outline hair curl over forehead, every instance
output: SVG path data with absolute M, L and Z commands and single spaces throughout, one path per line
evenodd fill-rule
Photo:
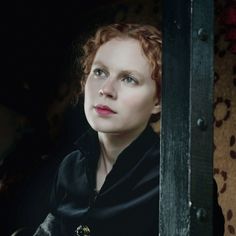
M 152 67 L 152 79 L 156 80 L 157 90 L 157 95 L 160 102 L 161 80 L 161 62 L 162 44 L 162 40 L 160 31 L 154 27 L 149 25 L 133 24 L 111 24 L 113 25 L 104 26 L 98 29 L 93 37 L 89 38 L 83 47 L 84 53 L 80 61 L 82 68 L 84 74 L 82 80 L 82 89 L 90 72 L 92 64 L 99 47 L 110 40 L 114 38 L 132 38 L 138 40 L 140 44 L 145 55 L 150 63 Z

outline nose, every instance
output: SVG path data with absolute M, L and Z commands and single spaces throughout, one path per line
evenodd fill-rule
M 104 96 L 109 98 L 116 99 L 117 95 L 116 87 L 115 82 L 113 79 L 109 78 L 103 83 L 103 84 L 100 90 L 99 89 L 99 94 L 100 96 Z

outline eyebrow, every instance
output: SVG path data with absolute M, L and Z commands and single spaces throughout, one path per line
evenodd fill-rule
M 108 69 L 107 66 L 106 66 L 100 61 L 94 61 L 92 64 L 92 66 L 95 65 L 105 67 L 103 68 Z
M 123 72 L 122 70 L 120 74 L 124 74 L 133 75 L 135 76 L 136 74 L 140 79 L 144 79 L 145 78 L 144 75 L 140 74 L 138 71 L 134 70 L 123 70 Z

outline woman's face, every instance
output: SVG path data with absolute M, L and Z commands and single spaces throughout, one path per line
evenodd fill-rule
M 96 53 L 90 72 L 85 85 L 85 101 L 84 108 L 87 119 L 92 128 L 99 132 L 119 134 L 130 132 L 139 133 L 145 128 L 151 115 L 159 112 L 158 100 L 156 94 L 156 83 L 151 77 L 152 70 L 151 66 L 142 51 L 142 48 L 137 40 L 130 38 L 122 39 L 118 38 L 114 38 L 101 46 Z

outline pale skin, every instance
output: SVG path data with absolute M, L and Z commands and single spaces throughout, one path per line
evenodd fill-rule
M 138 41 L 131 38 L 114 38 L 101 46 L 98 50 L 95 56 L 90 73 L 85 84 L 85 102 L 84 106 L 86 117 L 91 127 L 98 132 L 98 136 L 101 148 L 101 152 L 97 169 L 97 179 L 96 188 L 98 192 L 104 183 L 107 175 L 111 170 L 119 154 L 135 139 L 140 135 L 147 125 L 151 115 L 156 114 L 160 112 L 160 106 L 158 101 L 155 81 L 151 77 L 152 69 L 148 60 L 144 54 Z

